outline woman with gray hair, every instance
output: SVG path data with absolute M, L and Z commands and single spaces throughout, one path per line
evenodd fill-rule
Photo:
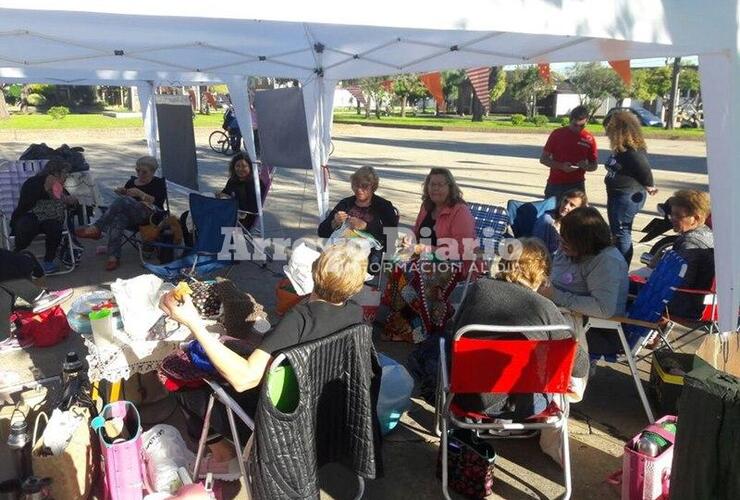
M 384 227 L 397 227 L 399 218 L 398 212 L 391 202 L 375 194 L 379 184 L 379 178 L 374 168 L 369 166 L 364 166 L 355 171 L 350 178 L 351 186 L 354 195 L 341 200 L 318 227 L 318 237 L 329 238 L 334 231 L 346 223 L 350 228 L 367 232 L 383 245 L 383 251 L 386 246 L 386 239 L 384 233 Z M 371 252 L 370 263 L 377 262 L 379 264 L 382 250 Z M 370 269 L 374 275 L 378 272 L 374 269 Z
M 54 159 L 48 161 L 41 172 L 26 180 L 21 188 L 18 204 L 11 217 L 10 225 L 15 238 L 15 252 L 26 249 L 37 235 L 45 234 L 45 252 L 44 259 L 40 264 L 44 272 L 48 274 L 59 270 L 59 266 L 56 262 L 57 251 L 62 238 L 66 207 L 78 204 L 77 199 L 64 190 L 64 184 L 72 166 L 66 161 Z
M 163 211 L 167 196 L 165 179 L 153 175 L 158 168 L 157 160 L 150 156 L 143 156 L 136 161 L 136 176 L 132 176 L 124 186 L 113 191 L 120 196 L 111 205 L 102 217 L 92 225 L 79 228 L 75 231 L 78 237 L 98 240 L 105 231 L 108 235 L 108 243 L 107 248 L 108 258 L 105 269 L 109 271 L 117 269 L 119 265 L 123 240 L 123 230 L 130 228 L 136 228 L 149 222 L 151 216 L 157 211 Z

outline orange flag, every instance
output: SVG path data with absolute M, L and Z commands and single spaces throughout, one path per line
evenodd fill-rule
M 609 61 L 609 64 L 620 77 L 628 87 L 631 83 L 631 77 L 630 60 L 619 60 L 617 61 Z
M 442 112 L 445 108 L 445 103 L 443 95 L 441 79 L 441 72 L 437 72 L 433 73 L 421 74 L 419 77 L 421 81 L 431 94 Z
M 541 78 L 545 81 L 549 83 L 551 82 L 551 76 L 550 65 L 547 63 L 540 63 L 542 64 L 538 64 L 538 71 Z

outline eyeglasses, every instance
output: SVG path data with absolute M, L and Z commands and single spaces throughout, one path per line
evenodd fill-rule
M 446 182 L 442 182 L 444 183 L 430 183 L 429 186 L 430 189 L 438 190 L 443 189 L 448 187 L 450 185 Z
M 138 174 L 148 172 L 150 172 L 150 169 L 143 167 L 137 167 L 136 166 L 135 171 Z
M 365 191 L 373 189 L 372 188 L 372 184 L 368 183 L 362 183 L 360 184 L 355 184 L 353 185 L 353 189 L 360 190 L 365 190 Z

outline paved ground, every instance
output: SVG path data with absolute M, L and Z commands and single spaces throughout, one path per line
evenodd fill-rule
M 332 162 L 332 202 L 349 194 L 348 176 L 360 165 L 376 166 L 382 179 L 379 194 L 389 199 L 400 209 L 403 224 L 412 224 L 420 202 L 420 186 L 430 166 L 451 167 L 468 200 L 505 205 L 506 200 L 541 198 L 547 171 L 537 162 L 545 136 L 409 130 L 337 125 L 334 140 L 336 150 Z M 619 467 L 622 443 L 645 424 L 645 418 L 630 378 L 623 370 L 604 365 L 591 381 L 585 400 L 572 408 L 570 427 L 575 499 L 618 498 L 603 479 Z M 440 498 L 440 483 L 434 476 L 438 440 L 431 432 L 432 408 L 416 398 L 401 427 L 387 438 L 384 445 L 385 478 L 368 483 L 366 499 Z M 55 147 L 63 142 L 84 146 L 94 173 L 104 192 L 118 186 L 133 173 L 133 161 L 147 150 L 137 130 L 103 131 L 0 131 L 0 158 L 15 158 L 31 142 L 46 142 Z M 560 469 L 539 451 L 536 440 L 496 442 L 497 460 L 495 498 L 556 498 L 563 493 Z M 650 140 L 647 145 L 660 193 L 650 200 L 635 224 L 639 228 L 655 214 L 655 204 L 680 188 L 707 189 L 705 146 L 703 142 Z M 277 175 L 266 209 L 267 234 L 274 237 L 294 238 L 313 235 L 317 222 L 312 184 L 308 171 L 281 170 Z M 133 252 L 124 253 L 124 264 L 115 274 L 102 271 L 104 257 L 95 257 L 93 245 L 88 245 L 84 264 L 71 275 L 48 278 L 48 287 L 75 287 L 77 293 L 142 273 Z M 63 353 L 70 348 L 82 349 L 78 338 L 72 338 L 53 349 L 11 353 L 0 358 L 3 368 L 18 371 L 26 379 L 57 374 Z M 201 191 L 220 190 L 226 178 L 227 160 L 207 149 L 208 130 L 196 130 Z M 231 276 L 269 309 L 274 308 L 274 287 L 279 275 L 279 265 L 273 265 L 275 273 L 243 264 Z M 325 498 L 349 498 L 350 479 L 341 471 L 331 468 L 325 471 Z M 597 207 L 604 209 L 605 194 L 602 170 L 588 175 L 587 190 L 590 198 Z M 143 405 L 144 419 L 151 422 L 167 418 L 169 405 Z M 379 349 L 403 362 L 410 349 L 406 345 L 380 343 Z M 179 213 L 185 205 L 184 198 L 173 197 L 173 209 Z M 598 138 L 602 160 L 607 155 L 605 138 Z M 649 365 L 640 366 L 645 379 Z

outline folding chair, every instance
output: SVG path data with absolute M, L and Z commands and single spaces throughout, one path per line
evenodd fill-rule
M 543 200 L 528 202 L 516 200 L 509 200 L 507 203 L 507 209 L 509 216 L 509 224 L 512 229 L 513 236 L 518 238 L 531 236 L 534 225 L 537 219 L 546 212 L 557 207 L 557 197 L 550 197 Z
M 23 184 L 26 180 L 42 171 L 44 166 L 48 160 L 21 160 L 5 162 L 0 168 L 0 234 L 2 238 L 1 247 L 13 251 L 16 236 L 11 235 L 10 221 L 13 213 L 18 204 L 21 189 Z M 65 219 L 63 223 L 62 244 L 68 247 L 69 255 L 74 255 L 77 248 L 74 242 L 73 236 L 68 229 L 67 220 L 68 216 L 65 211 Z M 73 271 L 76 267 L 76 258 L 71 258 L 68 263 L 63 261 L 64 267 L 52 274 L 65 274 Z M 35 240 L 42 240 L 44 235 L 38 235 Z
M 254 440 L 254 433 L 243 449 L 236 428 L 235 414 L 251 431 L 255 430 L 255 423 L 244 411 L 234 399 L 216 382 L 205 380 L 212 390 L 207 407 L 192 476 L 198 478 L 200 466 L 204 454 L 213 406 L 216 400 L 225 407 L 234 446 L 242 478 L 244 478 L 245 486 L 249 492 L 249 476 L 246 469 L 246 465 Z M 289 363 L 285 363 L 286 359 L 285 354 L 280 354 L 273 359 L 264 378 L 268 388 L 268 393 L 273 404 L 279 411 L 286 413 L 295 410 L 299 401 L 299 387 L 295 374 Z M 358 475 L 358 489 L 354 500 L 358 500 L 363 497 L 365 485 L 363 477 Z
M 467 411 L 454 403 L 455 394 L 479 393 L 528 394 L 532 393 L 567 394 L 577 346 L 575 339 L 543 340 L 505 340 L 494 338 L 471 338 L 467 333 L 502 334 L 520 334 L 530 332 L 570 331 L 573 336 L 571 327 L 564 325 L 528 326 L 498 326 L 472 324 L 459 329 L 452 339 L 449 374 L 444 337 L 440 339 L 440 358 L 436 414 L 441 430 L 441 443 L 442 486 L 444 497 L 449 500 L 448 483 L 448 431 L 450 427 L 483 431 L 539 430 L 547 428 L 563 429 L 562 449 L 565 490 L 564 499 L 568 499 L 572 491 L 567 421 L 569 412 L 569 405 L 566 398 L 562 398 L 562 408 L 555 404 L 550 404 L 547 421 L 501 423 L 489 418 L 480 419 L 479 413 Z
M 149 271 L 165 279 L 174 280 L 184 274 L 192 276 L 197 275 L 207 275 L 235 264 L 236 256 L 232 254 L 230 260 L 220 260 L 219 255 L 224 247 L 225 238 L 237 236 L 233 233 L 224 233 L 222 228 L 239 228 L 237 220 L 238 205 L 236 199 L 219 199 L 191 193 L 189 197 L 190 210 L 195 230 L 193 247 L 153 242 L 148 244 L 154 247 L 169 248 L 184 251 L 184 256 L 164 265 L 143 264 Z
M 480 263 L 480 267 L 486 270 L 490 270 L 490 263 L 498 252 L 498 247 L 505 234 L 509 220 L 509 215 L 506 209 L 502 207 L 476 203 L 470 203 L 468 204 L 474 219 L 475 235 L 478 240 L 476 252 L 478 258 L 476 262 Z M 460 303 L 464 300 L 473 277 L 476 266 L 471 266 L 468 271 L 465 282 Z
M 671 348 L 662 326 L 658 323 L 666 307 L 684 278 L 687 267 L 684 259 L 674 251 L 669 251 L 664 256 L 645 284 L 640 290 L 625 317 L 616 316 L 606 319 L 589 317 L 583 328 L 586 336 L 590 328 L 603 328 L 613 330 L 617 332 L 639 396 L 650 424 L 654 422 L 654 416 L 644 391 L 636 366 L 635 357 L 653 335 L 657 334 L 666 345 Z M 617 362 L 617 355 L 603 356 L 609 362 Z M 601 357 L 592 355 L 592 359 Z

